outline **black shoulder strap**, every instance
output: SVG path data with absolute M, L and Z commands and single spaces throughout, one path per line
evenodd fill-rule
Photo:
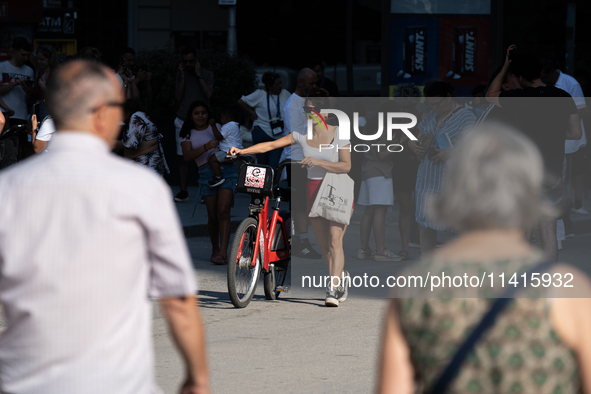
M 458 112 L 465 107 L 459 106 L 455 108 L 445 119 L 442 126 L 452 117 Z
M 514 297 L 515 292 L 522 289 L 522 277 L 518 276 L 518 286 L 509 286 L 503 294 L 502 298 L 497 298 L 489 310 L 484 316 L 473 331 L 458 350 L 429 392 L 431 394 L 444 394 L 448 387 L 454 379 L 459 371 L 461 366 L 478 341 L 488 329 L 494 325 L 496 318 L 505 308 Z M 555 262 L 546 260 L 526 271 L 526 279 L 530 272 L 544 272 Z

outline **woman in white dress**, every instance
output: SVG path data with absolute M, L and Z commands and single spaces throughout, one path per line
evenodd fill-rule
M 314 108 L 328 108 L 328 93 L 322 88 L 313 89 L 303 108 L 311 119 L 315 120 L 312 139 L 307 139 L 307 136 L 295 132 L 274 141 L 257 144 L 245 149 L 231 148 L 230 155 L 243 155 L 264 153 L 279 148 L 283 148 L 297 143 L 302 147 L 304 154 L 303 164 L 308 167 L 307 176 L 307 209 L 309 213 L 323 179 L 327 172 L 338 173 L 348 173 L 351 168 L 351 154 L 348 148 L 350 144 L 349 140 L 340 140 L 338 134 L 338 127 L 329 125 L 324 121 L 329 114 L 319 113 Z M 347 299 L 349 279 L 343 280 L 350 275 L 344 269 L 344 262 L 343 239 L 347 226 L 321 217 L 309 217 L 318 243 L 322 251 L 323 258 L 328 264 L 330 276 L 342 278 L 340 282 L 336 287 L 331 283 L 327 289 L 325 305 L 335 307 Z M 334 155 L 337 161 L 332 161 Z M 338 147 L 336 154 L 333 150 Z

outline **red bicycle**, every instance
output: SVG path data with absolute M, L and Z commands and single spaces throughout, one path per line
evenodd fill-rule
M 275 171 L 269 166 L 251 164 L 252 159 L 246 160 L 244 155 L 237 158 L 244 162 L 240 170 L 236 190 L 251 195 L 251 201 L 249 207 L 249 216 L 241 222 L 235 233 L 230 252 L 227 276 L 228 290 L 232 304 L 238 308 L 244 308 L 250 303 L 256 290 L 260 273 L 264 272 L 264 290 L 267 300 L 274 300 L 278 298 L 281 292 L 285 292 L 290 289 L 284 285 L 288 272 L 290 257 L 291 223 L 290 213 L 279 210 L 281 201 L 289 201 L 291 194 L 291 189 L 277 186 L 284 166 L 299 163 L 290 161 L 282 162 Z M 275 206 L 271 206 L 271 199 L 275 199 Z

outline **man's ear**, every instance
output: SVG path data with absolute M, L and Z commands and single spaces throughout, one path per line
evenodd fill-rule
M 97 132 L 100 129 L 101 125 L 100 114 L 101 109 L 97 109 L 94 113 L 91 114 L 91 125 L 93 129 L 93 131 Z
M 96 133 L 102 136 L 105 132 L 106 128 L 106 118 L 108 114 L 107 108 L 106 106 L 102 106 L 96 110 L 92 115 L 92 125 Z

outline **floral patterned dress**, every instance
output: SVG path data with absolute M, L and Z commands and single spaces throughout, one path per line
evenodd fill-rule
M 161 143 L 162 135 L 158 133 L 157 127 L 144 112 L 136 112 L 131 116 L 128 127 L 123 136 L 122 143 L 126 148 L 130 149 L 137 150 L 142 142 L 158 139 L 158 148 L 151 152 L 133 159 L 136 162 L 152 169 L 162 176 L 170 172 L 163 151 Z

